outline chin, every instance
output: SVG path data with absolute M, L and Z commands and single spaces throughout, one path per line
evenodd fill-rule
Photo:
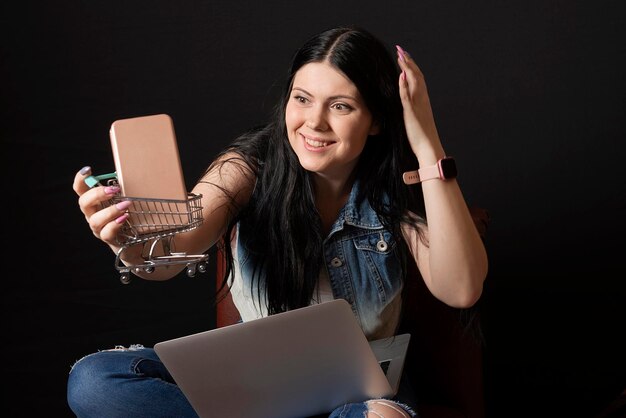
M 319 164 L 311 164 L 310 162 L 304 161 L 301 159 L 299 159 L 300 165 L 303 169 L 310 172 L 315 173 L 320 172 L 321 168 Z

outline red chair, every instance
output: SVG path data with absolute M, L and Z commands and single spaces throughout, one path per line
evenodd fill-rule
M 410 270 L 406 286 L 404 315 L 400 327 L 402 332 L 409 332 L 412 336 L 406 363 L 406 367 L 415 390 L 418 401 L 418 411 L 421 418 L 484 418 L 485 414 L 482 351 L 480 340 L 474 337 L 461 322 L 461 310 L 452 308 L 438 300 L 429 292 L 415 265 Z M 221 327 L 235 323 L 241 319 L 232 301 L 231 295 L 227 294 L 217 305 L 216 327 Z M 489 220 L 488 212 L 481 208 L 471 208 L 471 213 L 481 236 L 485 236 Z M 225 262 L 222 254 L 218 249 L 217 256 L 217 275 L 218 281 L 223 277 Z

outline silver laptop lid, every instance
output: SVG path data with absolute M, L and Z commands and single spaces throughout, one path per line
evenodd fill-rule
M 362 401 L 373 398 L 392 396 L 394 392 L 359 325 L 348 303 L 342 299 L 332 301 L 159 343 L 155 344 L 155 350 L 200 417 L 292 418 L 305 417 L 328 412 L 345 403 Z

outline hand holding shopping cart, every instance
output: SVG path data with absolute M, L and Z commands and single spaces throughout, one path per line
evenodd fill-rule
M 176 252 L 173 239 L 175 235 L 195 229 L 203 223 L 201 201 L 202 195 L 189 193 L 187 199 L 183 200 L 171 199 L 158 199 L 116 195 L 102 205 L 105 207 L 125 201 L 132 202 L 127 210 L 128 215 L 118 235 L 118 242 L 121 248 L 117 251 L 115 266 L 121 275 L 119 280 L 126 285 L 131 279 L 130 273 L 142 271 L 148 273 L 153 272 L 158 266 L 185 265 L 187 276 L 192 277 L 198 272 L 203 273 L 207 271 L 208 254 L 189 255 L 184 252 Z M 143 264 L 126 265 L 120 260 L 123 254 L 128 248 L 142 244 L 142 252 Z M 107 186 L 117 186 L 116 172 L 97 176 L 93 175 L 86 177 L 84 181 L 89 187 L 100 186 L 105 182 Z

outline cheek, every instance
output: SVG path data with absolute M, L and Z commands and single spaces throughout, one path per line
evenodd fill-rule
M 368 138 L 369 131 L 363 127 L 366 125 L 359 123 L 348 125 L 342 126 L 342 133 L 345 138 L 349 138 L 348 142 L 353 149 L 359 150 L 363 149 Z
M 299 126 L 297 122 L 297 114 L 288 106 L 285 112 L 285 122 L 287 137 L 292 147 L 294 146 L 295 136 L 295 131 Z
M 286 109 L 285 110 L 285 121 L 288 131 L 290 131 L 298 127 L 299 125 L 299 118 L 297 110 L 294 109 L 293 106 L 287 105 Z

